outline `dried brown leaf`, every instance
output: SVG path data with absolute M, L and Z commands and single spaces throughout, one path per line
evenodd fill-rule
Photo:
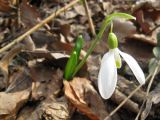
M 82 112 L 87 115 L 90 119 L 95 120 L 103 120 L 107 115 L 107 111 L 106 113 L 104 102 L 103 104 L 102 100 L 97 93 L 91 84 L 90 81 L 84 78 L 74 78 L 73 80 L 69 82 L 65 80 L 64 81 L 64 88 L 66 97 L 69 99 L 72 104 Z
M 52 96 L 49 97 L 51 98 L 48 98 L 39 104 L 35 109 L 36 110 L 32 110 L 32 108 L 29 108 L 29 111 L 27 110 L 23 110 L 24 112 L 19 114 L 18 120 L 42 120 L 42 119 L 47 120 L 68 120 L 70 117 L 70 111 L 71 113 L 69 106 L 68 107 L 66 98 L 56 99 Z M 25 117 L 28 113 L 30 111 L 32 111 L 26 119 L 25 118 Z
M 21 44 L 19 44 L 15 46 L 1 59 L 0 64 L 0 69 L 2 77 L 0 79 L 1 79 L 0 82 L 0 89 L 5 88 L 8 86 L 8 67 L 13 58 L 20 52 L 21 52 L 21 51 L 23 47 Z
M 135 13 L 136 19 L 138 23 L 138 25 L 139 23 L 141 27 L 143 32 L 146 33 L 150 32 L 150 25 L 145 21 L 144 20 L 144 14 L 142 10 L 140 10 Z
M 6 0 L 0 0 L 0 11 L 3 12 L 10 12 L 12 8 L 11 7 L 8 1 Z
M 141 28 L 144 33 L 149 34 L 153 32 L 153 30 L 156 26 L 155 22 L 156 23 L 158 23 L 159 25 L 160 20 L 159 22 L 160 15 L 160 11 L 159 7 L 160 3 L 159 1 L 154 1 L 155 0 L 151 1 L 143 1 L 137 2 L 137 5 L 136 3 L 133 9 L 134 11 L 133 13 L 137 19 L 138 20 L 136 20 L 138 24 L 139 24 Z
M 160 91 L 160 83 L 158 83 L 156 87 L 154 87 L 156 88 L 152 90 L 147 98 L 146 103 L 146 105 L 141 115 L 141 120 L 145 120 L 149 114 L 151 110 L 153 104 L 159 105 L 157 104 L 160 103 L 160 93 L 159 95 Z
M 56 96 L 61 90 L 62 85 L 63 83 L 62 84 L 63 73 L 60 69 L 56 70 L 53 70 L 52 66 L 48 66 L 44 64 L 43 65 L 43 61 L 42 63 L 38 63 L 32 66 L 31 66 L 30 70 L 31 68 L 31 74 L 34 81 L 35 81 L 32 89 L 32 95 L 31 99 L 34 100 L 40 100 L 46 98 L 50 95 L 52 94 Z
M 137 37 L 133 37 L 133 35 L 131 38 L 131 36 L 126 39 L 126 42 L 121 45 L 123 47 L 121 47 L 123 51 L 125 51 L 130 54 L 134 57 L 138 59 L 136 60 L 144 61 L 142 62 L 146 64 L 149 60 L 151 57 L 152 59 L 153 53 L 152 55 L 152 50 L 154 46 L 153 44 L 146 39 L 148 38 L 144 36 L 143 38 L 145 39 L 143 39 L 142 40 L 141 35 L 137 35 Z
M 77 4 L 79 5 L 75 5 L 74 8 L 76 12 L 80 15 L 85 16 L 86 15 L 85 10 L 83 5 Z
M 26 26 L 29 27 L 33 26 L 38 23 L 38 20 L 40 16 L 39 13 L 35 7 L 30 5 L 26 0 L 25 0 L 21 3 L 20 7 L 20 11 L 22 23 Z
M 14 120 L 16 117 L 16 115 L 20 108 L 28 101 L 29 97 L 29 96 L 31 92 L 32 81 L 28 73 L 25 69 L 23 69 L 21 70 L 12 77 L 12 81 L 14 81 L 9 87 L 6 91 L 7 92 L 0 92 L 0 119 L 6 120 L 10 120 L 10 119 Z

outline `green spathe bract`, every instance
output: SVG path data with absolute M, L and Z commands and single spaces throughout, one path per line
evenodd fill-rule
M 113 49 L 118 47 L 118 41 L 116 35 L 114 33 L 110 32 L 108 36 L 108 45 L 110 49 Z

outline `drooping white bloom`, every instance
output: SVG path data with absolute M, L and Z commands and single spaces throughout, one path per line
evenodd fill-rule
M 116 87 L 117 81 L 117 68 L 121 67 L 121 60 L 120 56 L 124 59 L 129 66 L 136 78 L 139 82 L 140 84 L 144 84 L 145 82 L 145 78 L 144 74 L 142 70 L 135 59 L 130 55 L 121 51 L 116 47 L 117 48 L 110 49 L 103 57 L 101 63 L 101 65 L 98 77 L 98 86 L 100 94 L 104 99 L 106 99 L 110 98 L 114 91 Z

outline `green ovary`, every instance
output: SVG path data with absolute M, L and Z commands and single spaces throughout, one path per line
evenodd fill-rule
M 117 68 L 121 68 L 121 60 L 119 61 L 115 61 L 116 65 Z
M 111 32 L 110 34 L 109 32 L 108 39 L 108 44 L 110 49 L 113 49 L 118 47 L 118 42 L 117 38 L 115 34 Z

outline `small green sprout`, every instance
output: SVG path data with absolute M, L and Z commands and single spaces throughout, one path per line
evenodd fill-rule
M 73 73 L 79 61 L 80 53 L 83 46 L 83 38 L 81 35 L 77 38 L 74 49 L 73 50 L 67 63 L 66 66 L 64 74 L 64 78 L 67 80 L 71 80 L 73 76 Z

